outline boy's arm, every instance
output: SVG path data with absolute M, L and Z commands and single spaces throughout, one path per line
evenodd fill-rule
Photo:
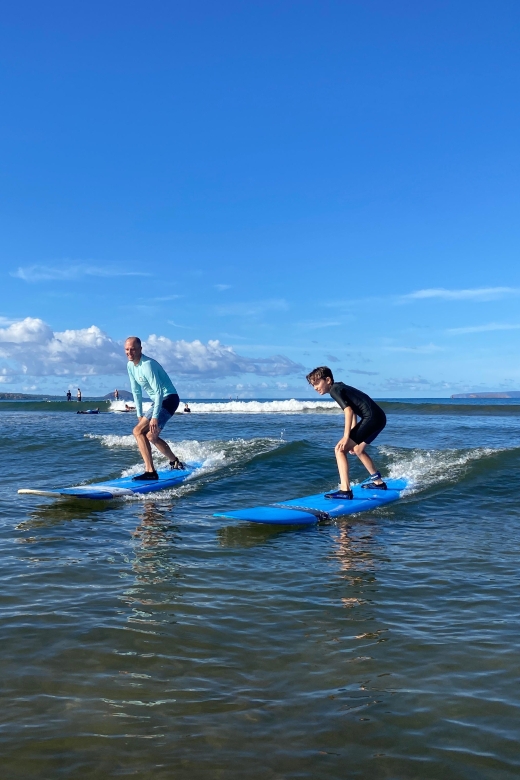
M 353 426 L 352 426 L 354 414 L 352 408 L 348 406 L 344 408 L 345 422 L 344 435 L 340 443 L 342 444 L 341 449 L 343 452 L 350 437 L 350 433 Z

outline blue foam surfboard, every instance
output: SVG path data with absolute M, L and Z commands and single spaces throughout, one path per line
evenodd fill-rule
M 25 489 L 18 490 L 18 494 L 24 494 L 53 497 L 67 497 L 106 500 L 128 495 L 155 492 L 178 485 L 183 482 L 192 474 L 201 467 L 201 463 L 189 463 L 185 470 L 170 470 L 158 472 L 159 480 L 149 482 L 133 481 L 131 476 L 123 477 L 113 480 L 91 484 L 51 490 Z
M 323 494 L 319 494 L 281 502 L 266 506 L 259 506 L 241 510 L 217 513 L 213 516 L 265 524 L 286 525 L 310 525 L 324 520 L 371 510 L 395 501 L 400 498 L 408 483 L 407 479 L 392 479 L 386 480 L 387 490 L 372 490 L 363 488 L 359 485 L 353 487 L 354 499 L 350 500 L 342 500 L 326 499 Z

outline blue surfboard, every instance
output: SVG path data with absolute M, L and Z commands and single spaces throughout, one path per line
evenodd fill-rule
M 215 513 L 214 516 L 257 523 L 280 525 L 308 525 L 315 524 L 321 521 L 372 510 L 395 501 L 400 498 L 408 483 L 407 479 L 392 479 L 386 481 L 388 489 L 384 490 L 365 489 L 359 485 L 353 487 L 354 500 L 342 500 L 326 499 L 324 494 L 313 495 L 265 506 L 259 506 L 240 510 Z
M 151 482 L 133 481 L 131 476 L 123 477 L 114 480 L 51 490 L 25 489 L 18 490 L 19 494 L 55 497 L 66 497 L 105 500 L 136 494 L 141 494 L 160 491 L 177 485 L 183 482 L 192 474 L 201 467 L 201 463 L 186 464 L 186 470 L 170 470 L 158 472 L 159 479 Z

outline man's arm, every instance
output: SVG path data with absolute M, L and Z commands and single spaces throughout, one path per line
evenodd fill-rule
M 130 381 L 131 389 L 135 404 L 137 417 L 140 419 L 142 416 L 142 391 L 141 387 L 137 382 L 134 377 L 129 367 L 128 368 L 128 373 Z
M 153 369 L 153 363 L 148 363 L 146 375 L 153 397 L 153 406 L 152 419 L 157 419 L 162 405 L 163 395 L 162 386 Z

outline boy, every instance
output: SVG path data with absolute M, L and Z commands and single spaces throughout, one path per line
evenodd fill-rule
M 329 393 L 344 411 L 345 417 L 344 435 L 334 448 L 340 477 L 340 489 L 324 496 L 330 499 L 354 499 L 350 486 L 347 453 L 356 454 L 369 473 L 369 478 L 362 484 L 362 488 L 387 490 L 387 486 L 382 479 L 373 462 L 365 451 L 366 446 L 372 442 L 386 425 L 386 414 L 368 395 L 357 389 L 340 382 L 335 382 L 330 368 L 323 366 L 312 370 L 306 378 L 318 393 L 322 395 Z M 360 416 L 360 420 L 356 425 L 356 416 Z

